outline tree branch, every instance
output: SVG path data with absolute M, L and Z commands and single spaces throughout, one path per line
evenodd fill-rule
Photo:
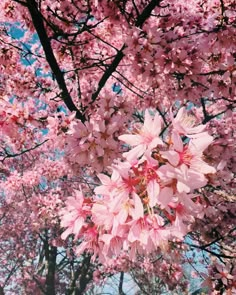
M 150 16 L 153 9 L 160 4 L 161 0 L 152 0 L 145 8 L 141 14 L 139 15 L 135 24 L 137 27 L 142 28 L 142 27 L 145 22 Z
M 121 272 L 120 276 L 119 285 L 118 289 L 119 295 L 125 295 L 124 291 L 123 290 L 123 286 L 124 276 L 124 272 Z
M 126 47 L 126 44 L 123 44 L 122 48 L 120 49 L 112 62 L 99 81 L 97 90 L 92 94 L 92 99 L 91 104 L 95 101 L 99 94 L 101 90 L 105 85 L 107 81 L 111 76 L 116 69 L 122 59 L 123 59 L 124 55 L 123 51 Z M 146 20 L 150 17 L 152 11 L 156 6 L 160 4 L 161 0 L 152 0 L 145 8 L 142 13 L 138 16 L 136 23 L 135 21 L 135 26 L 141 28 Z
M 44 242 L 44 248 L 46 263 L 47 261 L 46 268 L 47 266 L 46 280 L 45 285 L 46 283 L 46 290 L 45 294 L 48 295 L 54 295 L 56 294 L 55 287 L 55 278 L 56 264 L 57 252 L 57 248 L 53 246 L 49 246 L 48 239 Z
M 0 295 L 4 295 L 5 294 L 4 291 L 3 287 L 0 285 Z
M 4 151 L 6 155 L 6 156 L 1 160 L 0 161 L 3 162 L 6 160 L 4 159 L 16 157 L 24 154 L 27 152 L 31 151 L 39 147 L 44 144 L 44 143 L 48 141 L 48 139 L 44 140 L 44 141 L 40 143 L 35 145 L 34 147 L 27 149 L 15 154 L 11 154 L 8 152 L 7 151 L 5 148 Z
M 37 7 L 37 3 L 33 0 L 27 0 L 28 9 L 30 13 L 33 23 L 40 40 L 42 46 L 45 53 L 46 59 L 52 71 L 55 76 L 58 85 L 62 92 L 62 98 L 65 103 L 67 107 L 71 112 L 75 111 L 76 113 L 76 117 L 82 121 L 83 123 L 86 120 L 84 114 L 78 110 L 73 101 L 67 88 L 62 71 L 60 69 L 55 57 L 44 25 L 42 17 Z
M 200 246 L 188 243 L 185 243 L 189 246 L 195 248 L 200 249 L 209 253 L 213 255 L 214 256 L 218 257 L 219 259 L 222 258 L 234 259 L 235 257 L 236 256 L 231 256 L 219 253 L 217 253 L 213 251 L 208 249 L 204 246 Z
M 92 99 L 91 103 L 93 103 L 95 101 L 99 94 L 101 90 L 102 89 L 109 78 L 116 69 L 116 67 L 117 67 L 124 56 L 123 50 L 125 49 L 126 45 L 124 44 L 121 49 L 120 49 L 112 62 L 109 67 L 105 72 L 100 80 L 98 84 L 98 87 L 96 91 L 92 95 Z
M 84 292 L 88 284 L 92 278 L 92 273 L 89 273 L 89 271 L 91 267 L 91 256 L 84 256 L 83 259 L 82 266 L 78 266 L 75 272 L 73 272 L 73 277 L 72 275 L 70 286 L 67 290 L 66 293 L 66 295 L 80 295 L 84 294 Z M 78 287 L 76 283 L 78 279 L 79 281 Z

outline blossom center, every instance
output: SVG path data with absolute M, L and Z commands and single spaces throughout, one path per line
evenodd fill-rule
M 189 151 L 187 148 L 188 147 L 184 147 L 183 151 L 181 152 L 179 152 L 179 164 L 184 164 L 190 166 L 190 163 L 193 157 L 193 156 Z

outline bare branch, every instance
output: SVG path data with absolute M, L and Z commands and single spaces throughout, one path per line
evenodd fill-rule
M 6 160 L 4 159 L 16 157 L 24 154 L 37 148 L 44 144 L 44 143 L 48 141 L 48 139 L 44 140 L 44 141 L 40 143 L 35 145 L 34 147 L 27 149 L 15 154 L 10 154 L 5 148 L 4 151 L 6 155 L 1 161 L 2 162 L 3 162 Z
M 123 290 L 123 286 L 124 276 L 124 272 L 121 272 L 120 276 L 119 285 L 118 289 L 119 295 L 125 295 L 124 291 Z
M 75 111 L 76 113 L 76 117 L 82 121 L 83 123 L 86 120 L 84 114 L 80 111 L 78 110 L 73 101 L 67 88 L 64 78 L 64 76 L 57 62 L 52 49 L 47 33 L 44 26 L 43 20 L 39 11 L 38 12 L 37 3 L 33 0 L 27 0 L 28 8 L 35 28 L 45 53 L 46 59 L 52 71 L 55 76 L 58 85 L 62 92 L 62 98 L 68 108 L 71 112 Z
M 152 0 L 145 8 L 141 14 L 139 15 L 135 24 L 138 27 L 142 28 L 142 27 L 145 22 L 150 16 L 153 9 L 161 3 L 161 0 Z
M 110 65 L 106 71 L 103 75 L 98 84 L 98 88 L 97 89 L 92 95 L 92 99 L 91 104 L 95 101 L 99 94 L 101 90 L 104 86 L 107 81 L 116 69 L 122 59 L 123 59 L 124 55 L 123 51 L 126 47 L 126 44 L 123 44 L 123 45 Z M 156 6 L 160 4 L 161 0 L 157 1 L 158 0 L 152 0 L 145 8 L 142 13 L 138 16 L 135 26 L 141 28 L 147 19 L 149 18 L 152 11 Z

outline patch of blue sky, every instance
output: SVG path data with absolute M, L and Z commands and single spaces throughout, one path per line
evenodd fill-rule
M 186 106 L 187 110 L 191 110 L 194 106 L 195 105 L 191 102 L 188 102 L 187 104 L 187 108 Z
M 2 188 L 0 191 L 0 196 L 1 198 L 5 198 L 6 196 L 5 192 Z M 1 176 L 5 178 L 3 179 L 0 180 L 6 180 L 6 176 L 4 175 Z
M 43 135 L 47 135 L 49 131 L 49 129 L 48 128 L 44 128 L 40 130 Z
M 30 66 L 36 61 L 36 57 L 34 57 L 31 53 L 30 55 L 31 49 L 31 47 L 36 44 L 38 44 L 40 49 L 41 45 L 40 44 L 38 35 L 35 33 L 31 35 L 31 39 L 28 40 L 27 43 L 21 41 L 22 37 L 23 38 L 26 31 L 22 26 L 20 23 L 16 22 L 17 23 L 5 23 L 6 27 L 8 28 L 8 32 L 12 38 L 19 41 L 21 46 L 24 51 L 25 49 L 25 53 L 22 53 L 21 60 L 22 64 L 26 66 Z M 38 76 L 42 76 L 42 75 L 39 70 L 36 70 L 36 75 Z
M 26 56 L 28 57 L 24 56 L 21 56 L 21 63 L 25 66 L 27 67 L 32 65 L 36 60 L 37 59 L 32 57 Z
M 16 23 L 5 23 L 5 26 L 8 27 L 9 31 L 7 32 L 15 39 L 21 39 L 24 35 L 26 31 L 22 28 L 20 23 L 18 22 L 14 22 Z
M 97 289 L 95 289 L 96 294 L 101 294 L 114 295 L 118 294 L 118 288 L 120 280 L 120 273 L 119 273 L 112 276 L 107 279 L 104 285 L 98 286 L 97 285 Z M 128 273 L 124 273 L 124 279 L 122 288 L 124 292 L 124 294 L 130 295 L 134 295 L 138 293 L 140 290 L 139 288 L 133 279 Z
M 14 152 L 12 148 L 13 147 L 8 146 L 7 145 L 4 149 L 7 154 L 13 154 Z
M 112 88 L 113 92 L 118 93 L 118 94 L 122 93 L 122 89 L 120 85 L 121 84 L 115 83 L 112 85 Z
M 46 110 L 48 106 L 49 105 L 44 102 L 36 98 L 35 99 L 35 105 L 37 106 L 38 110 Z
M 32 34 L 31 40 L 29 42 L 32 44 L 38 43 L 41 47 L 40 43 L 41 44 L 39 40 L 38 34 L 37 33 L 33 33 L 35 34 Z
M 51 160 L 55 161 L 61 159 L 63 156 L 64 158 L 65 152 L 66 151 L 61 150 L 60 151 L 57 147 L 54 151 L 54 156 L 50 158 Z
M 14 96 L 9 99 L 9 103 L 13 104 L 16 97 Z
M 57 189 L 59 187 L 59 183 L 56 181 L 52 181 L 49 183 L 49 187 L 52 189 Z
M 41 176 L 39 185 L 40 189 L 40 190 L 45 191 L 48 187 L 48 182 L 46 177 L 45 176 Z
M 183 106 L 181 101 L 177 100 L 176 102 L 175 100 L 174 106 L 178 108 L 181 108 Z M 191 102 L 187 102 L 186 107 L 187 110 L 191 110 L 194 106 L 195 105 Z
M 65 106 L 61 105 L 60 104 L 57 108 L 57 112 L 59 113 L 62 112 L 66 115 L 68 115 L 69 114 L 67 108 Z
M 176 106 L 174 107 L 180 108 L 181 106 L 181 101 L 177 101 L 179 100 L 175 101 L 174 105 Z
M 186 258 L 188 262 L 185 263 L 184 267 L 185 273 L 188 277 L 190 285 L 189 286 L 189 292 L 191 289 L 191 293 L 194 292 L 200 288 L 203 281 L 204 280 L 201 274 L 207 274 L 207 268 L 206 263 L 201 263 L 201 260 L 207 261 L 211 257 L 205 252 L 190 246 L 190 250 L 185 253 Z M 190 236 L 186 236 L 185 241 L 187 245 L 195 244 L 195 242 Z M 192 278 L 191 275 L 192 272 L 197 272 L 198 274 L 197 278 Z
M 30 40 L 26 43 L 22 42 L 22 49 L 26 51 L 26 53 L 21 55 L 21 63 L 25 66 L 31 66 L 37 60 L 36 57 L 31 54 L 31 51 L 32 45 L 36 44 Z M 38 74 L 36 70 L 36 75 L 39 75 L 39 72 Z M 35 36 L 34 35 L 38 36 L 35 34 L 32 35 Z M 32 37 L 33 40 L 35 38 L 33 37 Z M 34 41 L 36 42 L 39 40 Z

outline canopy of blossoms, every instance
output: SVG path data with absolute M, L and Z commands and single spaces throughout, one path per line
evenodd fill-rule
M 235 150 L 236 53 L 235 0 L 113 0 L 1 0 L 0 5 L 0 294 L 63 294 L 83 293 L 93 282 L 100 282 L 111 274 L 121 271 L 136 274 L 142 285 L 144 281 L 153 282 L 153 276 L 148 281 L 148 274 L 158 277 L 163 288 L 159 292 L 181 288 L 180 293 L 187 290 L 184 269 L 189 264 L 211 294 L 234 293 L 236 272 L 235 263 L 235 189 L 236 157 Z M 193 264 L 202 256 L 203 273 Z

